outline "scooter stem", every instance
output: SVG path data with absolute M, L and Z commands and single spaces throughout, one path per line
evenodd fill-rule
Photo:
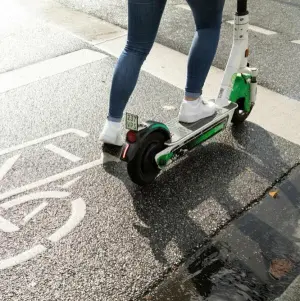
M 248 14 L 247 7 L 247 1 L 249 0 L 237 0 L 237 13 L 235 13 L 239 16 L 247 15 Z
M 233 43 L 230 55 L 227 64 L 221 86 L 218 96 L 216 100 L 216 104 L 221 107 L 227 106 L 229 101 L 229 96 L 231 92 L 232 88 L 232 77 L 235 73 L 242 72 L 247 72 L 248 68 L 248 37 L 249 17 L 249 13 L 247 10 L 247 0 L 237 0 L 237 11 L 235 15 L 234 24 L 234 28 Z

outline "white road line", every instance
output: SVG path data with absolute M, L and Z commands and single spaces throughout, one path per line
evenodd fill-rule
M 47 250 L 47 248 L 42 245 L 36 245 L 36 246 L 32 248 L 13 257 L 7 258 L 9 259 L 0 260 L 0 270 L 5 270 L 3 269 L 9 268 L 24 262 L 33 258 Z
M 68 197 L 70 194 L 69 192 L 61 191 L 39 191 L 41 192 L 36 192 L 31 194 L 22 196 L 18 198 L 8 201 L 0 205 L 1 208 L 6 209 L 6 210 L 18 205 L 34 200 L 43 199 L 59 199 Z
M 182 89 L 185 85 L 186 77 L 187 56 L 186 55 L 159 44 L 155 42 L 153 49 L 142 67 L 143 70 L 162 80 Z M 218 91 L 216 85 L 221 83 L 221 77 L 222 71 L 213 67 L 212 66 L 207 82 L 205 89 L 205 96 L 209 98 L 216 98 Z M 119 57 L 126 42 L 126 37 L 123 37 L 97 45 L 96 47 L 116 57 Z
M 89 136 L 89 134 L 83 131 L 70 128 L 72 129 L 69 129 L 57 132 L 40 138 L 26 142 L 22 144 L 5 149 L 0 151 L 0 156 L 22 149 L 26 148 L 27 147 L 35 145 L 58 137 L 70 134 L 74 134 L 80 137 L 84 138 L 88 136 Z
M 104 152 L 101 155 L 100 160 L 102 161 L 102 165 L 103 164 L 110 162 L 118 162 L 116 163 L 120 162 L 120 158 L 112 155 L 108 153 Z
M 67 222 L 60 228 L 54 233 L 48 237 L 48 241 L 49 240 L 55 243 L 67 235 L 81 222 L 85 215 L 86 211 L 86 205 L 83 199 L 79 198 L 80 199 L 73 200 L 72 203 L 72 210 L 71 215 Z
M 6 160 L 2 166 L 1 165 L 0 172 L 0 181 L 1 181 L 13 166 L 18 159 L 19 159 L 20 155 L 19 153 L 18 155 L 16 155 Z
M 76 182 L 82 178 L 82 176 L 79 176 L 71 180 L 60 186 L 61 187 L 64 189 L 66 189 L 70 187 L 76 183 Z
M 54 75 L 76 68 L 80 66 L 106 58 L 107 56 L 101 53 L 87 49 L 84 49 L 63 55 L 50 59 L 15 70 L 1 74 L 0 75 L 0 94 L 8 91 Z
M 249 25 L 249 29 L 256 32 L 266 35 L 273 35 L 277 34 L 277 32 L 265 29 L 257 26 L 251 25 Z M 234 24 L 234 20 L 231 20 L 226 22 L 232 25 Z
M 61 179 L 78 173 L 95 167 L 101 165 L 103 160 L 99 159 L 88 163 L 74 168 L 55 175 L 49 177 L 44 179 L 39 180 L 35 182 L 22 186 L 0 194 L 0 201 L 5 199 L 6 198 L 31 190 L 39 187 L 56 181 Z
M 0 216 L 0 231 L 7 232 L 5 233 L 10 233 L 15 232 L 19 230 L 19 227 L 7 220 Z
M 249 25 L 249 29 L 256 32 L 267 35 L 272 35 L 277 34 L 277 32 L 265 29 L 257 26 L 251 25 Z M 190 11 L 192 11 L 191 10 L 189 6 L 190 5 L 186 5 L 182 4 L 184 5 L 176 5 L 176 7 Z M 232 20 L 230 20 L 226 22 L 232 25 L 234 24 L 234 21 Z
M 277 93 L 262 87 L 258 85 L 258 92 L 257 103 L 248 120 L 257 124 L 266 130 L 292 142 L 300 145 L 300 102 Z M 184 89 L 186 77 L 187 56 L 171 49 L 155 43 L 153 48 L 144 65 L 143 70 L 181 89 Z M 204 98 L 215 98 L 224 73 L 224 71 L 211 66 L 203 91 Z M 120 55 L 126 42 L 126 38 L 119 38 L 112 41 L 106 42 L 96 47 L 116 57 Z M 285 126 L 288 119 L 290 123 L 289 127 Z
M 50 20 L 52 24 L 53 23 L 57 25 L 61 28 L 62 27 L 66 30 L 70 31 L 78 37 L 86 41 L 86 39 L 92 44 L 96 44 L 104 42 L 115 38 L 124 35 L 124 30 L 121 28 L 110 23 L 104 21 L 96 17 L 78 10 L 74 10 L 52 1 L 40 1 L 37 3 L 41 3 L 43 16 Z M 87 33 L 87 28 L 88 27 L 92 30 Z M 40 4 L 34 3 L 35 7 Z M 48 4 L 42 3 L 44 2 L 51 2 Z M 79 24 L 79 26 L 74 26 L 74 24 Z M 81 23 L 84 26 L 80 26 Z
M 182 4 L 180 5 L 176 5 L 176 7 L 191 11 L 191 9 L 189 5 Z
M 23 225 L 27 225 L 25 224 L 27 223 L 35 216 L 45 208 L 46 208 L 48 204 L 47 202 L 44 202 L 38 206 L 32 211 L 24 217 L 23 221 Z
M 49 144 L 45 146 L 45 148 L 62 157 L 74 163 L 79 161 L 83 159 L 67 151 L 56 146 L 52 144 Z
M 300 40 L 296 40 L 292 41 L 292 43 L 299 44 L 300 44 Z
M 164 108 L 162 109 L 168 110 L 166 111 L 174 110 L 177 108 L 175 107 L 170 105 L 166 105 L 162 107 Z

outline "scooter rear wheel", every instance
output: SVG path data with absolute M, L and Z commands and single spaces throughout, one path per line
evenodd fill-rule
M 132 181 L 138 185 L 143 186 L 151 183 L 159 175 L 160 171 L 155 160 L 156 154 L 163 150 L 165 147 L 164 143 L 166 139 L 165 135 L 159 131 L 155 131 L 145 137 L 141 145 L 134 158 L 128 162 L 127 169 L 129 175 Z

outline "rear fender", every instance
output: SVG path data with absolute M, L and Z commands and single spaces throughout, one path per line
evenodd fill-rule
M 143 141 L 151 134 L 156 131 L 163 133 L 166 139 L 166 141 L 170 139 L 171 138 L 171 134 L 168 128 L 165 124 L 156 122 L 154 121 L 148 121 L 144 123 L 144 125 L 137 131 L 136 132 L 136 140 L 134 143 L 130 143 L 126 138 L 126 142 L 122 148 L 120 160 L 128 162 L 132 160 L 140 149 L 143 144 Z

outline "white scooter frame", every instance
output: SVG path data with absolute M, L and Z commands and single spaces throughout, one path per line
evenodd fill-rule
M 216 104 L 222 107 L 227 106 L 229 100 L 229 96 L 232 90 L 232 76 L 237 73 L 246 73 L 251 74 L 255 79 L 258 75 L 258 71 L 257 68 L 248 68 L 249 44 L 249 14 L 244 15 L 240 16 L 236 13 L 234 21 L 234 33 L 233 44 L 228 62 L 225 71 L 224 75 L 216 102 Z M 255 104 L 257 92 L 257 83 L 251 83 L 251 103 Z

